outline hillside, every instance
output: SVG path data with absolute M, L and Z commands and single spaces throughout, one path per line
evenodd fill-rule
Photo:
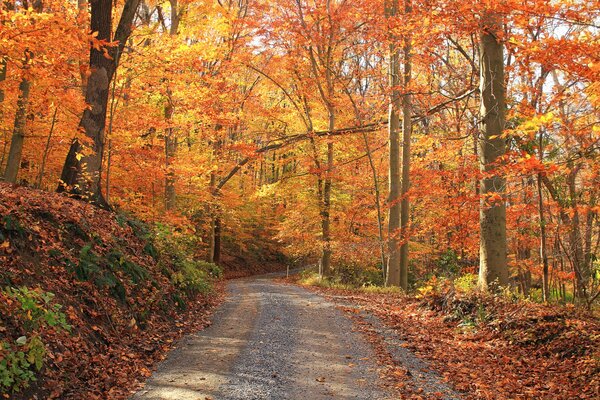
M 218 291 L 211 290 L 212 283 L 219 272 L 214 267 L 186 260 L 163 246 L 144 223 L 102 210 L 65 196 L 0 183 L 0 330 L 1 356 L 0 371 L 0 387 L 3 393 L 10 386 L 23 388 L 14 398 L 57 398 L 66 399 L 125 398 L 137 381 L 148 375 L 151 365 L 184 333 L 207 325 L 209 309 L 219 301 Z

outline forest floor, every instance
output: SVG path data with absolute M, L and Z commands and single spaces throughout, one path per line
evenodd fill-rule
M 214 323 L 208 328 L 182 340 L 147 382 L 145 386 L 132 397 L 136 400 L 261 399 L 398 399 L 398 393 L 391 381 L 382 379 L 385 366 L 378 362 L 378 355 L 358 327 L 332 302 L 303 288 L 272 280 L 273 274 L 264 276 L 230 281 L 228 285 L 229 297 L 213 316 Z M 425 364 L 409 352 L 405 352 L 403 360 L 415 370 L 423 371 L 423 386 L 428 393 L 437 393 L 446 398 L 457 398 L 437 374 L 428 372 Z

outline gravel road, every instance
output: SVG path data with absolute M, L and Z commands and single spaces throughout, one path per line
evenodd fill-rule
M 182 340 L 146 383 L 144 388 L 133 396 L 131 400 L 168 400 L 275 399 L 279 400 L 308 399 L 312 400 L 327 399 L 391 399 L 395 397 L 379 386 L 379 372 L 375 354 L 359 332 L 355 332 L 353 323 L 329 301 L 302 288 L 274 282 L 267 277 L 234 280 L 228 285 L 229 297 L 215 313 L 212 326 Z

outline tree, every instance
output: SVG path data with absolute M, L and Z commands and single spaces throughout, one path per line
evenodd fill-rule
M 401 98 L 399 87 L 401 83 L 400 66 L 400 52 L 396 43 L 397 38 L 390 34 L 389 55 L 389 83 L 390 91 L 388 128 L 389 142 L 389 188 L 388 205 L 389 209 L 388 222 L 388 249 L 389 253 L 386 283 L 393 286 L 401 286 L 401 262 L 400 251 L 401 243 L 400 230 L 401 218 L 400 191 L 401 185 L 400 162 L 400 113 L 402 109 Z M 393 20 L 398 14 L 398 0 L 388 0 L 386 7 L 386 16 L 388 20 L 388 27 L 392 26 Z
M 90 106 L 84 110 L 80 123 L 80 128 L 91 143 L 82 142 L 79 138 L 74 139 L 64 164 L 58 191 L 66 191 L 102 207 L 109 207 L 101 192 L 101 175 L 104 140 L 110 83 L 118 66 L 119 58 L 132 31 L 132 25 L 140 0 L 126 0 L 121 15 L 114 37 L 112 37 L 112 20 L 113 2 L 109 0 L 98 0 L 91 2 L 91 29 L 96 35 L 97 40 L 90 48 L 90 56 L 89 60 L 90 74 L 86 84 L 86 101 Z M 110 42 L 117 42 L 115 46 L 110 46 Z
M 21 81 L 19 85 L 19 93 L 12 137 L 8 155 L 7 164 L 4 174 L 4 179 L 9 182 L 15 183 L 20 166 L 25 136 L 25 132 L 29 98 L 31 87 L 30 77 L 26 76 L 31 61 L 33 57 L 33 53 L 27 49 L 24 54 Z M 41 1 L 35 1 L 33 5 L 35 12 L 40 12 L 44 9 Z M 0 75 L 4 81 L 6 74 L 6 62 L 3 57 Z
M 173 170 L 173 162 L 176 155 L 178 143 L 178 139 L 175 134 L 175 130 L 172 126 L 168 126 L 165 130 L 165 167 L 166 171 L 165 176 L 165 210 L 171 210 L 175 207 L 176 193 L 175 184 L 176 176 Z M 184 7 L 179 8 L 178 4 L 178 0 L 169 0 L 171 9 L 169 35 L 173 37 L 177 36 L 180 21 L 184 11 Z M 167 87 L 166 94 L 166 104 L 164 110 L 164 115 L 166 120 L 171 123 L 173 117 L 174 109 L 171 87 Z M 167 80 L 167 86 L 169 85 Z
M 501 28 L 500 16 L 489 11 L 485 11 L 482 21 L 480 40 L 480 81 L 481 103 L 480 115 L 481 121 L 481 131 L 479 156 L 480 168 L 482 175 L 481 185 L 480 216 L 480 261 L 478 285 L 481 290 L 486 291 L 492 286 L 505 286 L 508 282 L 506 224 L 506 207 L 504 198 L 506 182 L 498 166 L 506 150 L 506 145 L 503 133 L 505 122 L 505 115 L 504 60 L 502 40 L 500 36 Z
M 400 238 L 402 242 L 400 249 L 400 287 L 407 291 L 408 288 L 409 239 L 410 221 L 410 202 L 409 198 L 410 180 L 411 151 L 412 121 L 412 100 L 411 96 L 412 64 L 412 36 L 406 33 L 403 38 L 403 84 L 404 92 L 402 97 L 402 180 L 400 193 L 401 199 L 401 207 Z M 404 0 L 404 11 L 408 21 L 412 12 L 411 0 Z
M 26 126 L 28 105 L 31 87 L 31 83 L 28 77 L 23 76 L 19 85 L 19 95 L 17 105 L 17 111 L 15 115 L 14 126 L 9 151 L 6 168 L 4 174 L 4 179 L 9 182 L 15 183 L 20 166 L 25 136 L 25 130 Z M 23 64 L 23 74 L 27 74 L 26 73 L 31 55 L 28 51 L 25 56 Z

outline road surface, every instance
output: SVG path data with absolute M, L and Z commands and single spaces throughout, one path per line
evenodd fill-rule
M 394 398 L 379 385 L 379 374 L 375 354 L 359 332 L 354 331 L 353 323 L 333 304 L 319 296 L 299 287 L 275 282 L 266 277 L 233 280 L 228 284 L 229 297 L 213 316 L 214 323 L 206 329 L 182 340 L 148 380 L 143 388 L 133 396 L 133 400 L 239 400 L 348 399 L 389 399 Z

